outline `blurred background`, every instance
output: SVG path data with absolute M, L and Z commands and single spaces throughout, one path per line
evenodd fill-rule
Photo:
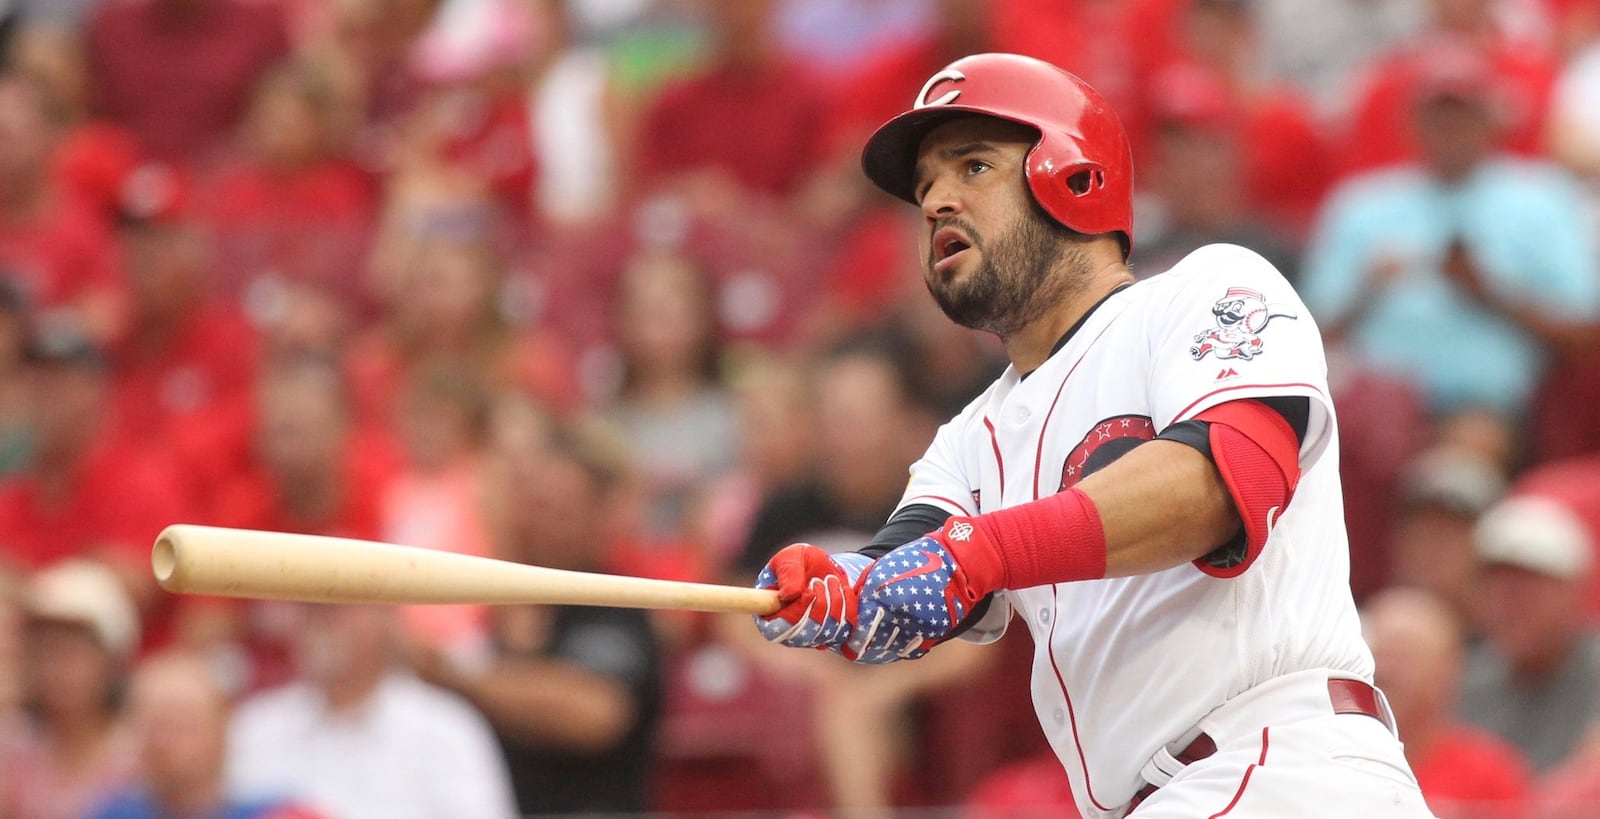
M 1073 816 L 1066 783 L 1035 722 L 1027 691 L 1028 635 L 1016 627 L 997 647 L 951 646 L 906 667 L 866 668 L 761 644 L 748 619 L 591 609 L 322 607 L 169 597 L 151 583 L 146 559 L 156 532 L 175 521 L 361 537 L 576 569 L 745 584 L 774 550 L 796 539 L 854 549 L 879 527 L 932 434 L 1004 368 L 995 343 L 947 323 L 923 292 L 915 249 L 918 213 L 870 188 L 857 169 L 863 139 L 948 61 L 974 51 L 1015 51 L 1048 59 L 1090 80 L 1122 114 L 1137 152 L 1136 275 L 1153 275 L 1205 242 L 1240 242 L 1273 260 L 1302 292 L 1325 336 L 1339 417 L 1353 587 L 1423 792 L 1441 818 L 1600 816 L 1600 248 L 1600 2 L 1580 0 L 0 0 L 0 819 L 488 819 L 545 813 Z

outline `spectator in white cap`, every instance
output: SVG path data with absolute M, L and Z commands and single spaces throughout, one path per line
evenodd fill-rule
M 1389 541 L 1393 584 L 1422 588 L 1439 596 L 1459 619 L 1468 619 L 1475 605 L 1479 557 L 1473 533 L 1478 518 L 1504 493 L 1506 480 L 1498 464 L 1485 454 L 1454 444 L 1439 444 L 1420 454 L 1408 465 L 1402 480 L 1402 504 Z
M 1545 495 L 1514 494 L 1485 513 L 1475 532 L 1482 569 L 1477 592 L 1479 628 L 1485 639 L 1469 656 L 1459 705 L 1460 715 L 1510 741 L 1522 750 L 1536 770 L 1543 773 L 1563 761 L 1574 750 L 1597 711 L 1596 690 L 1600 690 L 1600 639 L 1589 625 L 1583 598 L 1595 563 L 1593 535 L 1570 504 Z
M 137 762 L 135 747 L 117 720 L 120 681 L 126 661 L 138 642 L 139 626 L 136 609 L 115 573 L 98 563 L 73 558 L 34 575 L 24 590 L 25 697 L 32 719 L 22 743 L 0 761 L 0 814 L 12 819 L 78 819 L 132 778 Z

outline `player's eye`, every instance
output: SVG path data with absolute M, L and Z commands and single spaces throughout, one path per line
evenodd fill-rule
M 968 175 L 976 175 L 991 169 L 993 167 L 983 160 L 973 160 L 968 163 Z

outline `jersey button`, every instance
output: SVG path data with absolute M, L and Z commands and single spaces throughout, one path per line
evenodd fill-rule
M 1031 410 L 1026 406 L 1020 406 L 1013 412 L 1015 423 L 1020 425 L 1027 422 L 1031 415 Z
M 1064 722 L 1065 716 L 1064 712 L 1061 708 L 1054 709 L 1053 718 L 1058 725 Z
M 1041 608 L 1039 612 L 1039 621 L 1042 623 L 1047 623 L 1050 621 L 1051 613 L 1051 608 Z

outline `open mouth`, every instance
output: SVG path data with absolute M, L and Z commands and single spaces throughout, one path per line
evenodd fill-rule
M 955 228 L 945 227 L 936 231 L 931 241 L 932 254 L 936 269 L 945 267 L 959 254 L 971 248 L 971 242 Z

